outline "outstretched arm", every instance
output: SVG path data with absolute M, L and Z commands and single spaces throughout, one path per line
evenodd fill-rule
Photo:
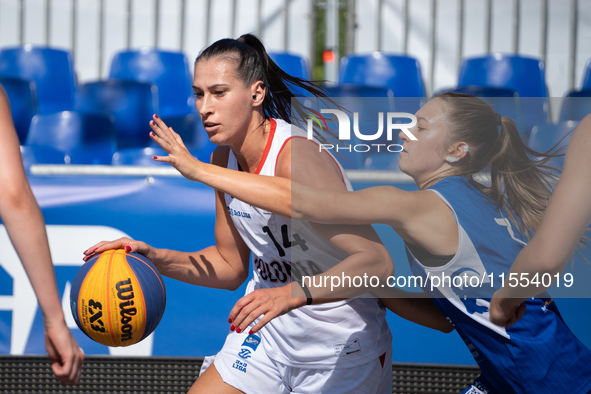
M 533 238 L 517 257 L 509 273 L 516 273 L 519 278 L 523 272 L 531 278 L 536 274 L 542 275 L 548 273 L 554 280 L 557 273 L 562 273 L 576 246 L 591 221 L 591 179 L 589 175 L 591 168 L 591 115 L 587 115 L 580 123 L 573 135 L 566 154 L 562 175 L 552 196 L 540 226 Z M 513 288 L 507 286 L 498 290 L 491 301 L 490 310 L 490 320 L 497 325 L 506 326 L 513 324 L 519 306 L 522 302 L 543 292 L 548 287 L 519 287 Z
M 154 156 L 154 160 L 169 163 L 189 180 L 201 182 L 217 190 L 231 195 L 249 204 L 285 217 L 325 224 L 367 224 L 382 223 L 392 225 L 395 229 L 402 228 L 411 217 L 415 221 L 418 216 L 428 216 L 433 206 L 433 194 L 425 191 L 409 192 L 389 186 L 375 187 L 354 192 L 341 189 L 330 188 L 321 183 L 316 185 L 307 184 L 305 179 L 263 176 L 242 172 L 229 170 L 225 168 L 204 163 L 193 157 L 185 147 L 179 135 L 169 128 L 155 115 L 150 124 L 152 129 L 151 138 L 167 152 L 169 156 Z
M 43 216 L 29 186 L 22 163 L 18 138 L 12 122 L 11 111 L 4 91 L 0 86 L 0 169 L 0 215 L 10 238 L 30 280 L 42 311 L 45 330 L 46 349 L 51 360 L 54 374 L 62 384 L 75 384 L 79 380 L 84 354 L 73 338 L 65 322 L 54 273 L 54 269 L 51 259 Z
M 322 178 L 317 170 L 331 168 L 332 162 L 322 163 L 298 169 L 292 174 L 292 157 L 285 159 L 275 178 L 234 171 L 200 162 L 191 155 L 185 147 L 180 137 L 155 115 L 150 124 L 153 131 L 149 136 L 167 152 L 169 156 L 155 156 L 154 160 L 170 163 L 188 179 L 201 182 L 250 204 L 283 216 L 323 223 L 354 223 L 358 224 L 387 223 L 399 228 L 400 232 L 416 232 L 418 228 L 405 228 L 404 221 L 410 218 L 428 217 L 433 203 L 434 194 L 428 192 L 410 193 L 392 187 L 374 188 L 368 191 L 347 192 L 341 182 L 340 187 L 331 187 L 329 181 Z M 318 275 L 321 283 L 343 273 L 353 276 L 375 271 L 382 280 L 393 272 L 392 262 L 376 234 L 371 229 L 373 240 L 367 239 L 367 232 L 359 237 L 359 226 L 336 226 L 314 227 L 326 237 L 349 254 L 349 258 L 325 272 Z M 304 305 L 306 300 L 302 289 L 297 283 L 281 288 L 277 288 L 254 292 L 239 300 L 229 316 L 238 329 L 243 329 L 261 314 L 263 309 L 268 313 L 252 330 L 258 330 L 272 318 Z M 374 293 L 392 311 L 409 320 L 445 332 L 452 331 L 453 327 L 429 299 L 404 299 L 411 295 L 399 290 L 382 292 L 374 289 Z M 367 289 L 339 287 L 336 291 L 324 286 L 310 289 L 315 303 L 327 302 L 354 297 L 371 290 Z M 308 164 L 322 156 L 315 154 L 294 162 Z M 336 167 L 333 167 L 332 180 L 337 174 Z

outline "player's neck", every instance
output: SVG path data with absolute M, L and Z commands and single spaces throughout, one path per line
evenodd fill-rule
M 261 161 L 270 135 L 271 123 L 269 120 L 265 120 L 261 117 L 255 116 L 250 124 L 249 129 L 244 138 L 239 145 L 232 147 L 233 152 L 242 171 L 254 173 L 258 167 Z

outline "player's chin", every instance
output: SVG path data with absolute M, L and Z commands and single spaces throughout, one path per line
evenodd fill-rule
M 399 166 L 399 170 L 407 175 L 412 176 L 412 175 L 410 172 L 410 168 L 406 155 L 402 156 L 401 154 L 400 158 L 398 166 Z

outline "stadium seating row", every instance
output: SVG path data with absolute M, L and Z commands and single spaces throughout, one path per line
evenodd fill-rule
M 208 160 L 213 146 L 208 140 L 196 113 L 191 90 L 192 81 L 189 61 L 182 53 L 162 51 L 151 48 L 119 52 L 112 60 L 109 79 L 77 85 L 72 57 L 68 52 L 52 48 L 25 46 L 0 50 L 0 81 L 9 96 L 13 117 L 23 148 L 23 155 L 27 163 L 126 164 L 153 164 L 145 159 L 155 148 L 148 136 L 148 122 L 155 112 L 179 133 L 192 151 L 202 160 Z M 467 93 L 484 98 L 501 114 L 515 119 L 522 136 L 532 146 L 543 147 L 564 129 L 570 127 L 591 111 L 591 61 L 587 65 L 582 90 L 570 92 L 564 97 L 559 125 L 548 125 L 549 108 L 543 62 L 537 59 L 496 53 L 490 55 L 465 59 L 460 68 L 457 88 L 441 89 L 438 93 L 449 92 Z M 426 95 L 420 64 L 412 57 L 375 52 L 368 55 L 348 55 L 342 58 L 338 86 L 326 88 L 330 97 L 350 97 L 346 105 L 352 112 L 358 112 L 362 131 L 379 129 L 375 105 L 379 106 L 379 112 L 415 112 L 424 103 Z M 398 169 L 392 155 L 368 154 L 344 150 L 339 152 L 345 168 Z M 288 53 L 271 53 L 271 57 L 289 74 L 308 79 L 308 67 L 304 58 Z M 368 104 L 369 97 L 389 98 L 376 101 Z M 353 145 L 360 142 L 358 138 L 349 142 Z

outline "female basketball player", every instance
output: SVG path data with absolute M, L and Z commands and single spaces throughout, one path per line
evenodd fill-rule
M 330 190 L 300 185 L 293 181 L 234 173 L 185 158 L 170 137 L 169 144 L 161 144 L 170 155 L 155 159 L 169 162 L 190 179 L 199 181 L 281 215 L 323 223 L 387 223 L 405 240 L 412 271 L 426 279 L 425 290 L 458 331 L 481 368 L 483 374 L 465 393 L 528 393 L 589 392 L 591 388 L 591 353 L 570 331 L 563 321 L 552 299 L 545 296 L 525 301 L 527 314 L 522 307 L 518 312 L 513 327 L 501 328 L 489 322 L 489 301 L 494 291 L 501 287 L 501 274 L 506 274 L 531 233 L 537 229 L 550 192 L 545 164 L 552 155 L 541 155 L 528 149 L 521 140 L 514 122 L 495 113 L 489 105 L 474 97 L 454 94 L 445 94 L 434 98 L 417 112 L 418 125 L 411 130 L 418 140 L 411 140 L 401 132 L 404 149 L 400 157 L 400 169 L 413 177 L 420 190 L 409 192 L 386 186 L 371 188 L 355 192 Z M 238 325 L 248 325 L 254 317 L 243 309 L 260 308 L 260 300 L 248 295 L 239 301 L 230 316 Z M 491 187 L 478 184 L 471 176 L 491 165 Z M 326 290 L 313 287 L 310 291 L 312 298 Z M 167 135 L 166 129 L 152 129 L 159 135 Z M 546 156 L 544 160 L 534 161 L 532 157 Z
M 515 273 L 520 277 L 523 272 L 531 279 L 537 274 L 541 276 L 547 273 L 555 280 L 555 274 L 562 273 L 583 233 L 591 221 L 591 179 L 588 174 L 591 167 L 591 115 L 587 115 L 576 128 L 568 148 L 561 177 L 553 194 L 540 226 L 533 238 L 519 254 L 509 273 Z M 514 324 L 520 304 L 529 298 L 537 296 L 544 287 L 513 288 L 506 285 L 495 293 L 490 306 L 490 319 L 493 323 L 506 327 Z
M 0 84 L 0 168 L 0 216 L 15 249 L 31 282 L 43 315 L 46 349 L 50 359 L 53 372 L 62 385 L 76 384 L 80 377 L 84 354 L 72 336 L 65 322 L 49 248 L 43 216 L 31 190 L 25 174 L 19 147 L 19 141 L 13 123 L 9 104 L 4 90 Z
M 121 248 L 143 254 L 155 264 L 163 275 L 200 286 L 235 289 L 247 278 L 251 251 L 255 267 L 254 277 L 247 287 L 247 293 L 254 294 L 263 304 L 250 312 L 258 317 L 270 309 L 274 311 L 261 319 L 265 327 L 255 335 L 249 335 L 246 325 L 233 325 L 222 349 L 191 389 L 190 393 L 270 393 L 307 392 L 342 393 L 391 393 L 392 381 L 390 365 L 392 336 L 385 320 L 385 308 L 374 298 L 361 298 L 343 301 L 316 299 L 321 305 L 310 305 L 312 298 L 306 295 L 307 287 L 291 283 L 291 278 L 324 273 L 338 274 L 350 270 L 369 271 L 380 278 L 392 274 L 393 266 L 387 252 L 372 229 L 352 226 L 317 226 L 307 222 L 292 220 L 253 207 L 228 194 L 216 192 L 216 245 L 194 253 L 189 253 L 153 248 L 142 242 L 125 239 L 99 243 L 86 252 L 87 258 L 104 250 Z M 304 138 L 293 138 L 290 123 L 292 94 L 285 83 L 291 83 L 319 96 L 321 91 L 308 82 L 288 76 L 268 57 L 261 42 L 251 34 L 236 40 L 220 40 L 204 50 L 196 60 L 194 86 L 197 108 L 210 140 L 219 146 L 212 155 L 213 165 L 244 172 L 296 180 L 312 186 L 346 191 L 349 184 L 343 170 L 329 154 L 317 154 L 318 145 Z M 424 310 L 414 309 L 432 322 L 420 322 L 450 331 L 449 324 L 430 300 L 426 299 Z M 166 128 L 156 115 L 151 123 L 153 129 Z M 292 171 L 294 154 L 298 155 L 298 174 Z M 357 294 L 341 294 L 341 299 Z M 400 313 L 409 313 L 406 306 Z

